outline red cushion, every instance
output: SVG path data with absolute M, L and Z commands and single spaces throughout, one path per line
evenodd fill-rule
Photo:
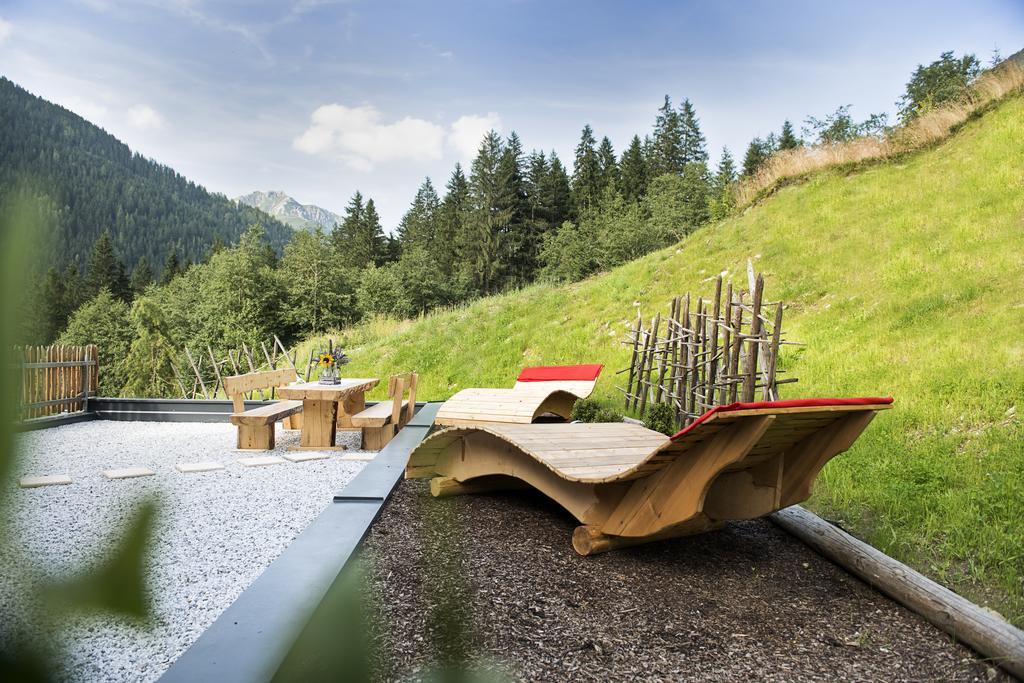
M 593 381 L 597 379 L 604 365 L 599 364 L 590 364 L 588 365 L 544 366 L 527 367 L 523 369 L 517 378 L 517 382 L 562 381 Z
M 835 398 L 797 399 L 774 401 L 766 401 L 745 403 L 739 402 L 714 407 L 703 414 L 695 421 L 671 437 L 674 440 L 679 438 L 706 420 L 715 413 L 757 409 L 767 409 L 805 407 L 841 406 L 854 405 L 867 405 L 890 404 L 894 402 L 892 397 L 866 397 L 862 398 Z

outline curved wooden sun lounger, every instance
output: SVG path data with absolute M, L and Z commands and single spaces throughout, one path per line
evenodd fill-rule
M 850 447 L 879 411 L 891 408 L 892 398 L 851 398 L 739 403 L 716 407 L 671 438 L 634 424 L 482 424 L 444 429 L 428 437 L 411 455 L 405 475 L 409 478 L 432 477 L 431 489 L 435 497 L 531 485 L 560 504 L 582 523 L 573 533 L 573 546 L 582 556 L 658 539 L 695 534 L 722 526 L 726 521 L 757 518 L 808 499 L 816 474 L 832 458 Z
M 589 365 L 528 367 L 521 372 L 513 389 L 475 388 L 461 390 L 441 406 L 435 419 L 436 424 L 447 426 L 462 426 L 493 422 L 519 424 L 528 424 L 547 414 L 557 419 L 568 420 L 575 402 L 592 394 L 603 366 L 599 364 Z

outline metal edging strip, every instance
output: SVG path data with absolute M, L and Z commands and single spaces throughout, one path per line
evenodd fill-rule
M 272 679 L 314 611 L 352 557 L 402 476 L 409 454 L 424 438 L 441 403 L 422 406 L 414 417 L 392 440 L 333 500 L 323 511 L 166 671 L 160 680 L 165 683 L 215 680 L 219 683 L 261 683 Z

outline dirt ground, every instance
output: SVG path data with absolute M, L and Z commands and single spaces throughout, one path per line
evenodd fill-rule
M 1009 681 L 1008 677 L 936 628 L 821 557 L 767 521 L 736 523 L 716 532 L 588 557 L 577 556 L 569 543 L 575 520 L 543 496 L 521 492 L 432 499 L 425 481 L 402 482 L 366 539 L 363 555 L 369 562 L 374 637 L 381 679 L 419 678 L 436 669 L 437 663 L 468 660 L 478 673 L 503 675 L 518 680 L 570 681 L 593 680 L 822 681 Z

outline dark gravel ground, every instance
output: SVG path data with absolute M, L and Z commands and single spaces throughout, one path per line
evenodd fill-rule
M 527 493 L 476 495 L 433 500 L 425 480 L 402 482 L 370 532 L 363 554 L 368 561 L 378 670 L 386 680 L 416 678 L 428 672 L 436 661 L 457 661 L 465 651 L 479 672 L 503 671 L 513 679 L 553 681 L 609 680 L 808 681 L 1006 681 L 1010 679 L 940 631 L 824 559 L 767 521 L 738 522 L 720 531 L 583 558 L 574 553 L 569 540 L 576 521 L 545 497 Z

